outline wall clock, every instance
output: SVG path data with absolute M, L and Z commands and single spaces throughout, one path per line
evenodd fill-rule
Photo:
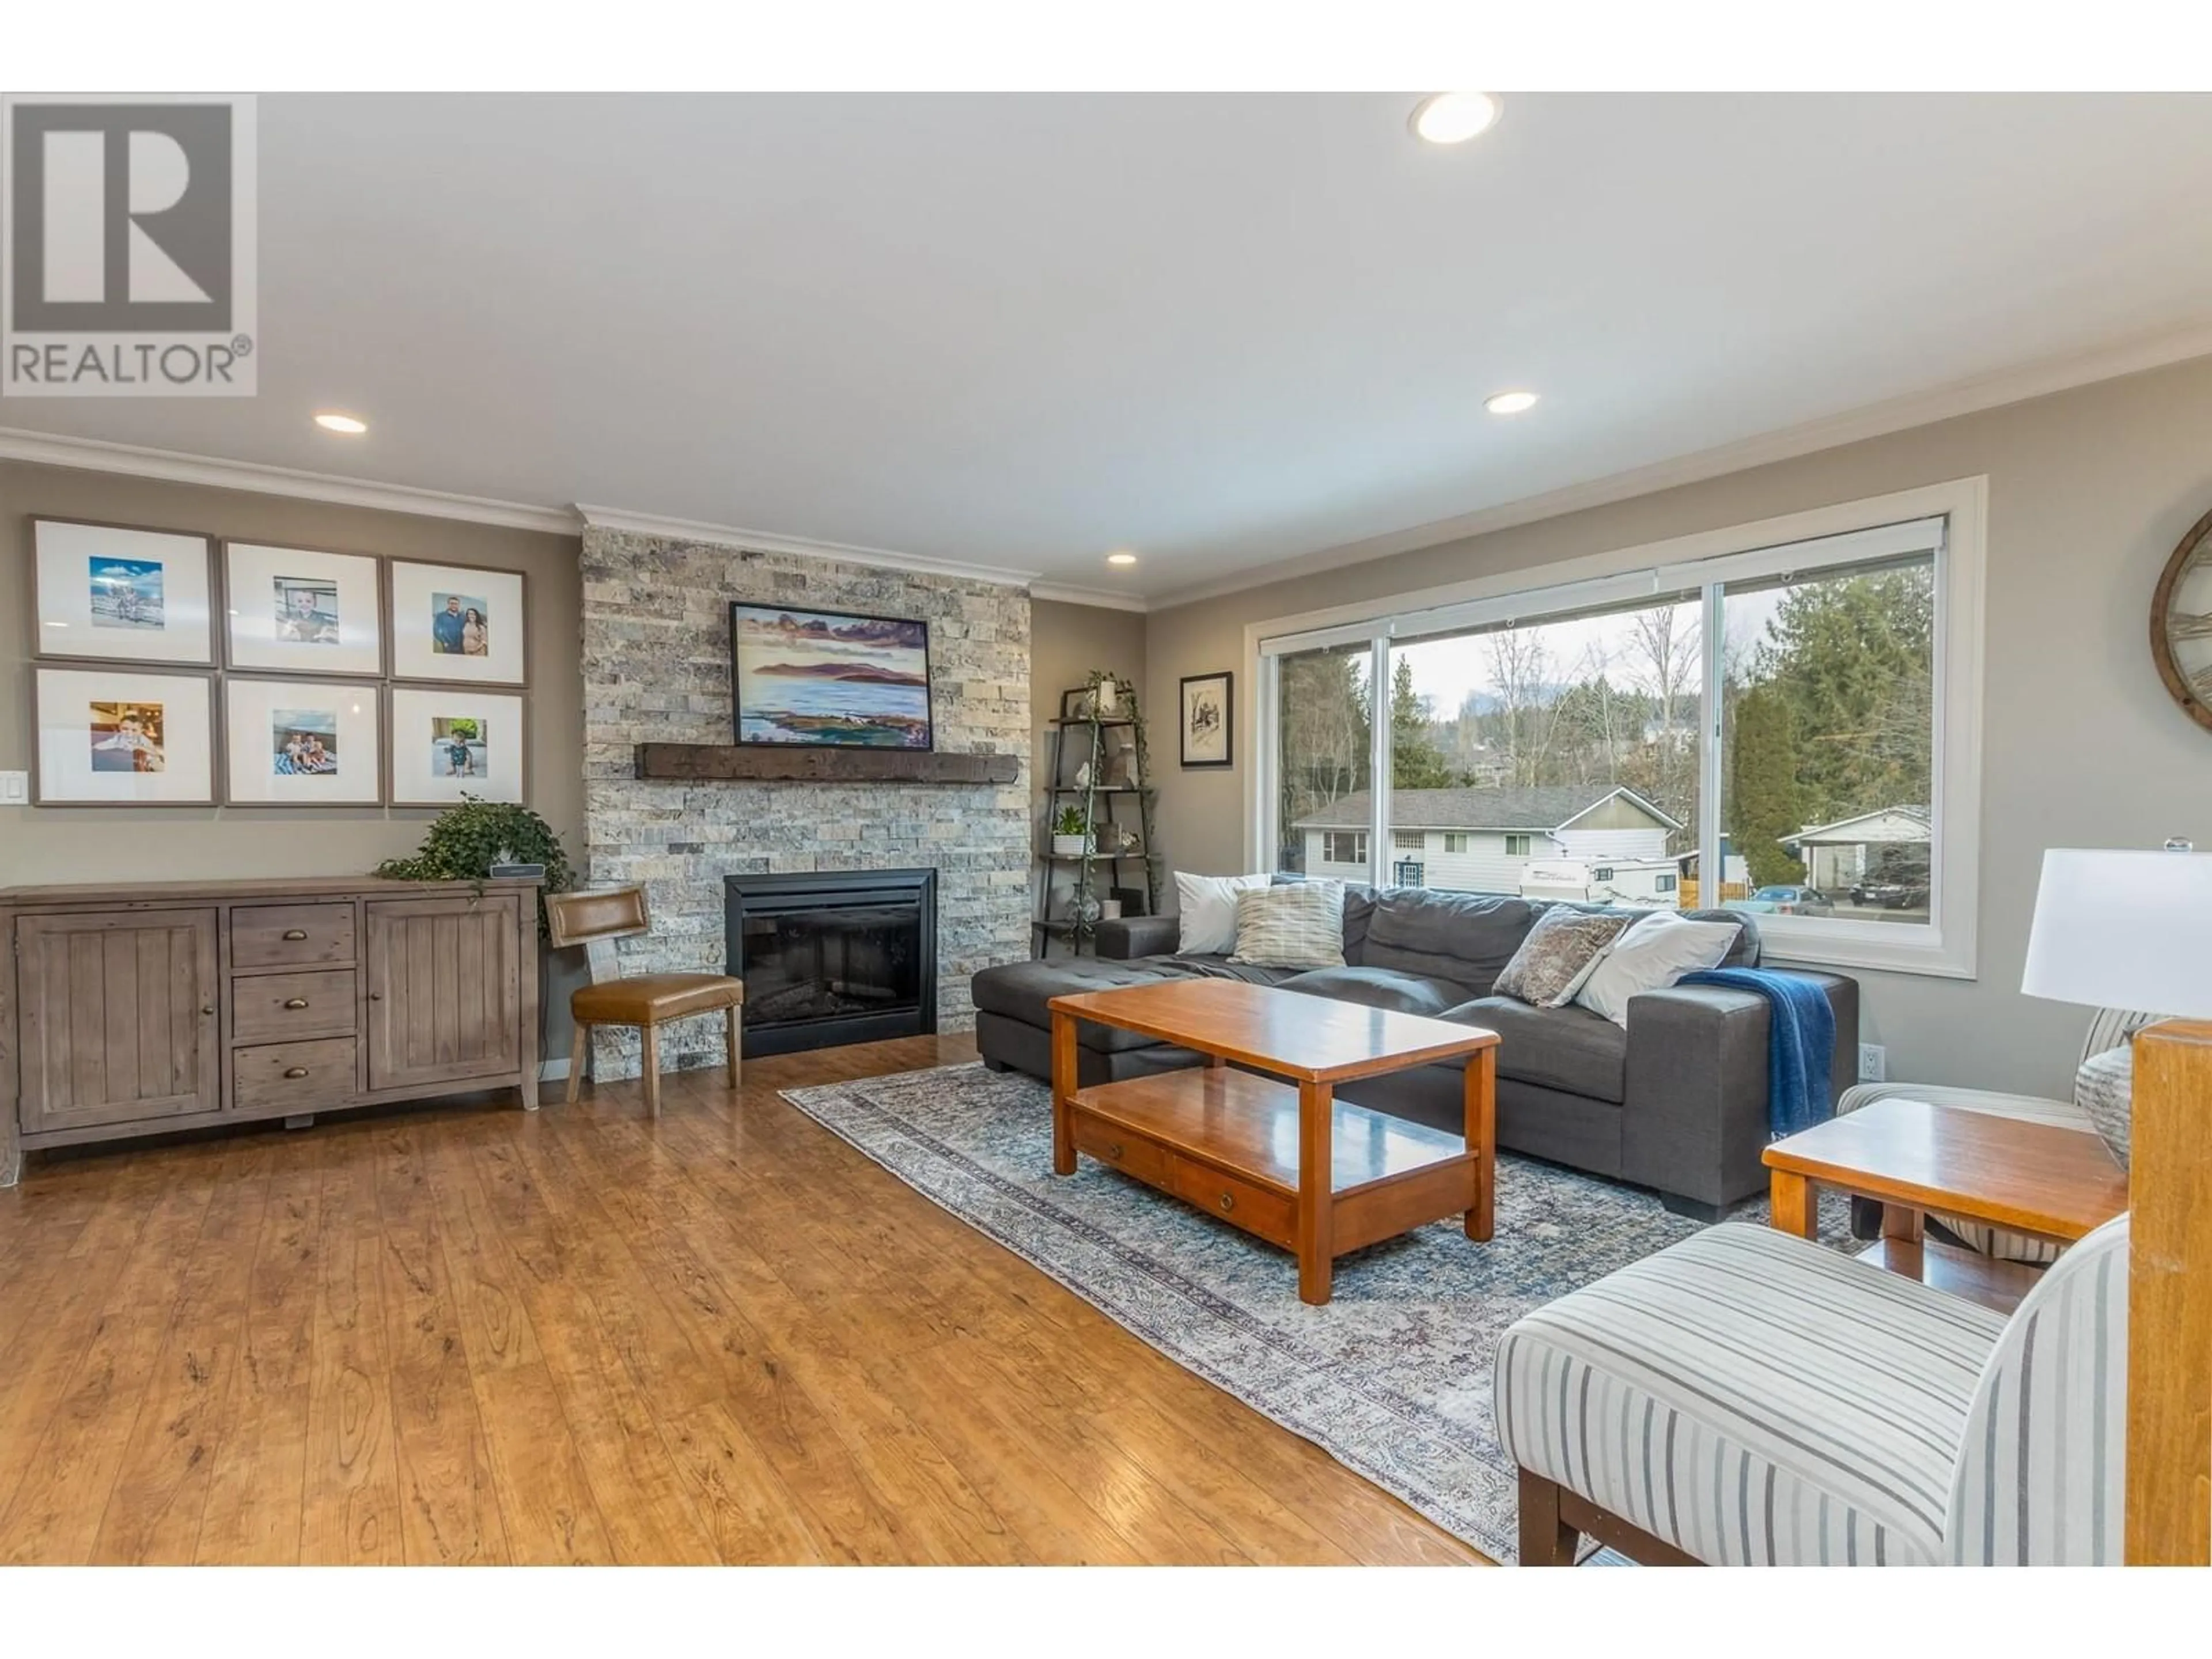
M 2212 513 L 2208 513 L 2185 533 L 2164 569 L 2154 597 L 2150 623 L 2151 651 L 2160 678 L 2172 696 L 2197 723 L 2212 730 Z

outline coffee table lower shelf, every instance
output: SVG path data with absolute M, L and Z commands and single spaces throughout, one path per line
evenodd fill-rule
M 1301 1099 L 1297 1086 L 1224 1066 L 1179 1071 L 1089 1087 L 1075 1092 L 1069 1103 L 1073 1143 L 1079 1152 L 1300 1256 L 1303 1264 L 1310 1248 L 1325 1261 L 1433 1221 L 1461 1214 L 1473 1236 L 1481 1186 L 1491 1176 L 1463 1137 L 1349 1103 L 1331 1100 L 1330 1171 L 1310 1197 L 1315 1214 L 1301 1227 Z

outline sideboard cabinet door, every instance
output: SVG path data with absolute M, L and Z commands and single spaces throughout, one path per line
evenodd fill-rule
M 20 1121 L 26 1133 L 51 1133 L 218 1110 L 221 1097 L 216 912 L 209 908 L 19 916 L 15 924 L 21 1048 Z
M 367 906 L 368 1087 L 376 1091 L 514 1073 L 520 1058 L 519 902 L 512 893 L 368 901 Z

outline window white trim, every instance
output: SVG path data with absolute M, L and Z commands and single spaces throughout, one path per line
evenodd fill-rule
M 1780 961 L 1973 978 L 1977 963 L 1987 479 L 1978 476 L 1376 600 L 1247 624 L 1244 633 L 1246 672 L 1258 695 L 1248 699 L 1247 752 L 1255 757 L 1247 810 L 1248 845 L 1256 870 L 1276 864 L 1273 657 L 1291 651 L 1366 641 L 1371 648 L 1375 708 L 1370 854 L 1388 849 L 1389 643 L 1394 636 L 1415 637 L 1661 595 L 1702 593 L 1707 641 L 1722 639 L 1721 583 L 1932 549 L 1937 562 L 1936 675 L 1939 714 L 1930 775 L 1936 838 L 1931 848 L 1931 912 L 1927 926 L 1783 916 L 1759 919 L 1766 956 Z M 1719 733 L 1708 730 L 1702 749 L 1700 848 L 1712 862 L 1721 793 Z M 1708 720 L 1720 720 L 1721 653 L 1706 651 L 1705 698 Z

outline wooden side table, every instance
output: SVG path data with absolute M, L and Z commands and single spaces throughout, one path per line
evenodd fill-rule
M 1810 1238 L 1815 1233 L 1816 1189 L 1823 1185 L 1883 1203 L 1883 1236 L 1865 1257 L 1937 1286 L 2003 1310 L 2015 1304 L 2035 1276 L 2015 1263 L 1996 1261 L 1922 1238 L 1924 1216 L 1931 1211 L 2063 1243 L 2072 1243 L 2129 1207 L 2129 1179 L 2097 1135 L 1908 1098 L 1889 1098 L 1775 1142 L 1763 1154 L 1771 1173 L 1771 1223 L 1777 1228 Z

